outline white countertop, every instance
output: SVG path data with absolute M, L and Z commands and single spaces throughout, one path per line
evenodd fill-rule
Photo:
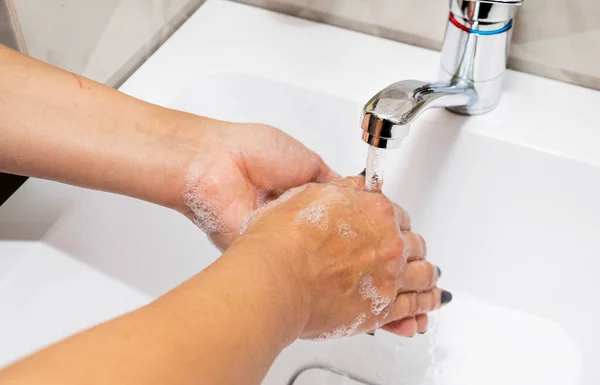
M 248 74 L 328 94 L 361 104 L 382 87 L 401 79 L 435 80 L 440 53 L 299 19 L 223 0 L 209 0 L 120 88 L 123 92 L 153 103 L 168 106 L 191 84 L 219 73 L 237 73 Z M 0 312 L 11 315 L 0 320 L 0 365 L 71 333 L 136 307 L 150 300 L 152 296 L 71 258 L 68 251 L 61 251 L 39 242 L 66 211 L 89 193 L 85 190 L 30 178 L 0 209 L 0 239 L 21 241 L 17 242 L 0 241 Z M 600 166 L 600 116 L 596 109 L 600 104 L 600 92 L 521 73 L 508 71 L 505 92 L 498 108 L 490 113 L 468 118 L 461 129 L 486 137 L 536 149 L 580 162 Z M 426 112 L 421 119 L 444 118 L 451 115 L 441 112 Z M 354 136 L 359 142 L 358 109 Z M 36 330 L 24 340 L 22 330 Z

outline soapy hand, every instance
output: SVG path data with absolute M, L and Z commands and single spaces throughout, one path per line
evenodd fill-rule
M 452 299 L 450 294 L 436 287 L 439 269 L 424 260 L 426 251 L 423 237 L 410 231 L 409 217 L 400 207 L 394 204 L 382 194 L 364 191 L 364 177 L 353 177 L 322 184 L 312 183 L 292 190 L 254 213 L 250 218 L 246 232 L 235 242 L 249 249 L 263 246 L 280 252 L 264 252 L 265 258 L 290 286 L 281 289 L 290 291 L 289 298 L 301 297 L 307 316 L 300 338 L 324 339 L 345 337 L 382 327 L 397 334 L 408 335 L 424 331 L 427 326 L 426 314 Z
M 211 128 L 204 134 L 203 151 L 196 156 L 187 167 L 183 192 L 183 201 L 178 209 L 191 219 L 201 229 L 206 232 L 217 246 L 222 250 L 226 249 L 239 234 L 242 221 L 253 211 L 291 188 L 311 182 L 327 182 L 339 176 L 328 167 L 319 156 L 285 133 L 273 127 L 257 124 L 241 124 L 213 121 Z

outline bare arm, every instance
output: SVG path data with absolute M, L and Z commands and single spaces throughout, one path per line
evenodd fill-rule
M 268 126 L 231 124 L 153 106 L 89 80 L 26 57 L 0 46 L 0 171 L 40 177 L 136 197 L 179 210 L 202 226 L 207 215 L 194 204 L 194 199 L 209 199 L 220 226 L 204 228 L 223 249 L 234 243 L 215 264 L 150 305 L 72 337 L 0 371 L 0 384 L 55 385 L 106 384 L 122 385 L 258 384 L 279 352 L 297 337 L 315 337 L 332 330 L 347 335 L 372 330 L 380 325 L 400 335 L 410 335 L 426 329 L 426 312 L 440 306 L 443 295 L 435 286 L 437 269 L 423 261 L 425 243 L 409 229 L 406 215 L 380 194 L 362 192 L 363 179 L 342 180 L 326 185 L 311 184 L 294 199 L 280 202 L 270 214 L 250 226 L 244 236 L 238 237 L 243 218 L 281 192 L 315 181 L 331 180 L 336 176 L 316 154 L 280 131 Z M 330 226 L 297 221 L 316 202 L 326 201 Z M 359 291 L 364 278 L 388 299 L 386 312 L 373 313 L 373 303 Z M 342 219 L 360 236 L 344 239 L 337 227 Z M 191 203 L 182 196 L 183 191 L 192 192 Z
M 406 213 L 396 211 L 391 202 L 381 195 L 362 191 L 364 177 L 337 181 L 327 184 L 312 184 L 296 190 L 272 204 L 252 220 L 245 234 L 239 237 L 216 263 L 148 306 L 74 336 L 0 371 L 0 383 L 12 385 L 66 385 L 95 384 L 130 385 L 259 384 L 280 351 L 297 338 L 340 338 L 372 330 L 380 325 L 394 332 L 408 330 L 407 336 L 426 329 L 426 324 L 418 325 L 414 319 L 440 307 L 449 297 L 435 286 L 438 275 L 436 268 L 423 260 L 424 244 L 418 235 L 407 231 Z M 325 205 L 321 212 L 333 225 L 343 219 L 359 236 L 340 235 L 337 226 L 326 226 L 307 217 L 320 202 Z
M 181 185 L 181 171 L 190 160 L 193 147 L 198 147 L 200 139 L 196 132 L 192 138 L 185 138 L 190 133 L 176 129 L 170 118 L 175 112 L 148 104 L 88 79 L 51 66 L 20 54 L 0 45 L 0 171 L 55 180 L 86 187 L 110 191 L 133 196 L 169 206 L 180 197 L 172 195 L 179 192 L 164 190 L 160 186 Z M 197 127 L 211 120 L 197 117 Z M 170 157 L 163 156 L 168 148 Z
M 212 199 L 224 221 L 218 233 L 208 232 L 222 249 L 227 247 L 239 232 L 241 220 L 262 203 L 260 196 L 274 196 L 290 188 L 318 180 L 324 181 L 336 176 L 317 155 L 299 142 L 276 128 L 258 124 L 240 124 L 220 121 L 146 103 L 88 79 L 25 56 L 0 45 L 0 171 L 54 180 L 76 185 L 135 197 L 178 210 L 201 225 L 198 211 L 193 210 L 194 202 L 185 201 L 182 191 L 192 188 L 199 194 L 198 199 Z M 189 169 L 194 169 L 194 178 L 189 178 Z
M 306 306 L 300 303 L 300 298 L 280 283 L 285 275 L 274 276 L 272 267 L 267 266 L 261 259 L 257 248 L 233 246 L 216 264 L 148 306 L 79 334 L 42 351 L 0 372 L 0 383 L 7 385 L 58 385 L 105 384 L 120 385 L 259 384 L 278 353 L 298 336 L 306 319 Z

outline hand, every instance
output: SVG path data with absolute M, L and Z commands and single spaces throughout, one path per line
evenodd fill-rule
M 130 196 L 178 210 L 189 217 L 212 237 L 219 247 L 226 248 L 237 235 L 242 219 L 263 202 L 293 187 L 313 181 L 326 181 L 336 176 L 319 157 L 296 140 L 274 128 L 262 125 L 228 123 L 148 104 L 85 78 L 44 64 L 0 45 L 0 171 L 49 179 Z
M 345 337 L 382 327 L 399 335 L 411 335 L 418 331 L 423 332 L 427 326 L 426 313 L 436 309 L 451 299 L 451 294 L 436 287 L 440 269 L 423 260 L 426 252 L 423 237 L 410 231 L 409 217 L 404 211 L 381 194 L 363 191 L 364 177 L 354 177 L 323 184 L 311 184 L 291 190 L 278 199 L 256 212 L 251 219 L 246 232 L 235 244 L 255 248 L 259 245 L 269 245 L 264 258 L 273 266 L 273 270 L 284 277 L 281 281 L 289 284 L 284 290 L 290 291 L 289 298 L 301 297 L 306 310 L 307 318 L 300 337 L 323 339 Z
M 203 131 L 201 149 L 187 167 L 183 189 L 183 200 L 178 209 L 191 219 L 200 228 L 207 233 L 216 245 L 223 250 L 238 236 L 242 222 L 257 208 L 291 188 L 311 182 L 327 182 L 339 176 L 327 167 L 321 158 L 292 137 L 273 127 L 257 124 L 236 124 L 211 120 L 210 127 Z

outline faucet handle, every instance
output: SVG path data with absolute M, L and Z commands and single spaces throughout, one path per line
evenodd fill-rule
M 442 50 L 441 61 L 440 80 L 455 83 L 465 82 L 473 85 L 477 95 L 477 101 L 467 106 L 450 107 L 451 111 L 470 115 L 483 113 L 493 109 L 498 102 L 500 97 L 502 82 L 502 76 L 505 72 L 514 17 L 518 8 L 522 4 L 522 0 L 450 0 L 450 13 Z
M 486 24 L 506 22 L 512 20 L 515 15 L 517 9 L 523 2 L 523 0 L 450 0 L 451 15 L 458 19 L 465 24 L 471 25 L 475 23 Z
M 523 0 L 464 0 L 466 1 L 470 1 L 488 3 L 497 3 L 504 4 L 521 5 L 523 2 Z

